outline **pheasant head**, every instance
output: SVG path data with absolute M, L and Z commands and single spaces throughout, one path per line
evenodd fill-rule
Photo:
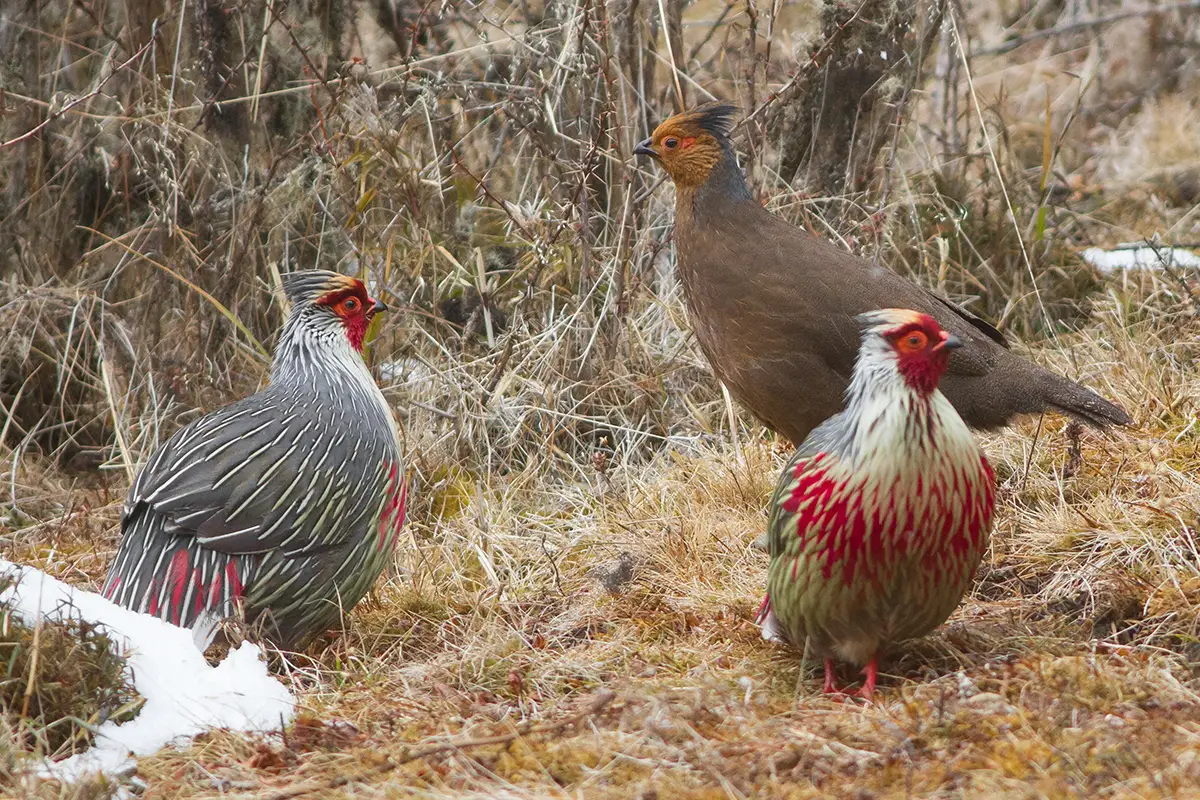
M 343 335 L 355 351 L 361 352 L 368 327 L 375 314 L 387 310 L 387 305 L 369 295 L 362 281 L 333 272 L 317 270 L 288 273 L 282 276 L 284 292 L 293 307 L 288 321 L 291 328 L 294 321 L 323 334 L 333 332 Z
M 936 389 L 948 366 L 950 351 L 962 345 L 961 339 L 946 331 L 929 315 L 906 309 L 882 309 L 858 315 L 858 320 L 864 332 L 857 372 L 895 372 L 909 389 L 921 395 L 929 395 Z
M 704 184 L 730 148 L 729 139 L 737 109 L 732 105 L 714 102 L 672 116 L 660 124 L 649 138 L 639 143 L 633 152 L 657 159 L 679 188 L 696 188 Z
M 929 315 L 906 309 L 882 309 L 858 315 L 862 336 L 858 357 L 847 391 L 847 400 L 839 440 L 839 449 L 855 458 L 909 459 L 932 448 L 936 450 L 947 436 L 964 447 L 975 448 L 969 430 L 937 387 L 948 366 L 950 351 L 960 346 L 962 341 L 945 330 Z

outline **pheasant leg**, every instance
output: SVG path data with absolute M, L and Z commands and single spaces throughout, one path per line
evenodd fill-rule
M 857 691 L 857 694 L 869 703 L 872 701 L 878 674 L 877 657 L 873 655 L 863 670 L 865 677 L 864 685 Z
M 840 694 L 843 692 L 837 683 L 832 657 L 824 659 L 824 678 L 823 693 L 828 694 Z

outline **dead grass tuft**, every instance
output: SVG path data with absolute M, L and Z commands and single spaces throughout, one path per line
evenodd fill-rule
M 1162 192 L 1170 202 L 1183 206 L 1193 205 L 1200 201 L 1200 144 L 1188 132 L 1200 124 L 1200 113 L 1195 104 L 1196 97 L 1174 94 L 1150 101 L 1115 132 L 1116 144 L 1107 150 L 1099 169 L 1099 178 L 1126 188 L 1145 183 Z
M 0 711 L 3 715 L 2 734 L 8 766 L 0 771 L 11 778 L 21 773 L 15 764 L 20 755 L 63 758 L 90 747 L 94 729 L 107 719 L 121 721 L 133 718 L 142 704 L 130 683 L 124 660 L 104 630 L 77 619 L 46 623 L 31 627 L 22 622 L 8 605 L 0 603 L 0 663 L 6 667 L 0 678 Z

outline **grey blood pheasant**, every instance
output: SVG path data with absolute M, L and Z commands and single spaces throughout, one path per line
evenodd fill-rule
M 328 271 L 303 271 L 283 275 L 283 289 L 292 306 L 276 348 L 268 388 L 184 426 L 153 454 L 131 487 L 121 517 L 122 537 L 102 592 L 115 603 L 194 630 L 199 645 L 206 645 L 219 621 L 240 613 L 280 647 L 297 648 L 333 625 L 366 594 L 389 561 L 404 521 L 406 492 L 398 433 L 392 413 L 362 359 L 363 340 L 373 316 L 387 307 L 370 296 L 361 281 Z
M 929 633 L 951 614 L 970 585 L 987 545 L 995 502 L 994 473 L 964 421 L 937 387 L 950 362 L 950 349 L 963 346 L 960 338 L 943 330 L 932 317 L 911 310 L 887 309 L 859 315 L 863 340 L 843 410 L 812 431 L 786 466 L 770 503 L 768 529 L 770 559 L 767 592 L 758 616 L 765 638 L 786 641 L 825 660 L 825 692 L 837 692 L 834 658 L 867 666 L 862 695 L 869 700 L 875 687 L 878 652 L 889 644 Z

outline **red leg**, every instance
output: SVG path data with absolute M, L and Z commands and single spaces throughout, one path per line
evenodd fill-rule
M 826 658 L 824 661 L 824 678 L 823 693 L 828 694 L 840 694 L 842 690 L 838 687 L 834 668 L 834 664 L 832 658 Z
M 858 694 L 869 703 L 872 701 L 874 691 L 876 684 L 878 671 L 877 662 L 877 658 L 874 654 L 868 662 L 863 671 L 865 675 L 865 681 Z

